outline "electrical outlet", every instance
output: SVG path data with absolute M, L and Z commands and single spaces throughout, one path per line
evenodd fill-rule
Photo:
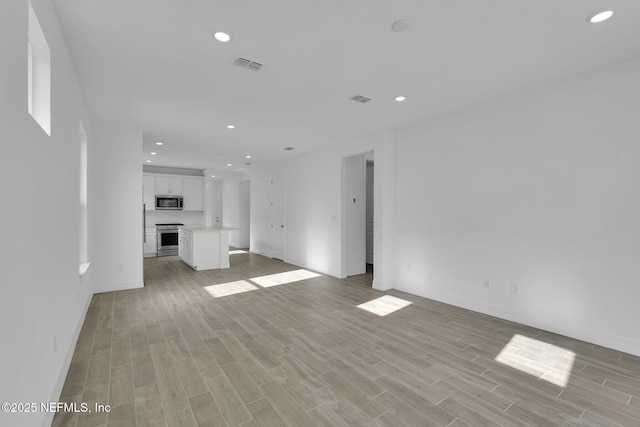
M 488 288 L 490 287 L 490 283 L 488 279 L 485 278 L 483 282 L 483 284 L 484 288 Z
M 519 287 L 517 283 L 511 283 L 511 294 L 517 294 L 519 290 Z

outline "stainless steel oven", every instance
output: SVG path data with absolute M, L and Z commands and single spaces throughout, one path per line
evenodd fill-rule
M 171 223 L 169 224 L 156 224 L 157 228 L 157 256 L 173 256 L 178 255 L 178 226 L 184 225 L 180 223 Z

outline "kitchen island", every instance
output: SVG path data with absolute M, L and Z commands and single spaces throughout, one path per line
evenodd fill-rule
M 206 226 L 202 225 L 187 225 L 179 227 L 179 243 L 178 254 L 183 261 L 197 271 L 204 270 L 229 268 L 229 232 L 237 229 L 234 228 Z

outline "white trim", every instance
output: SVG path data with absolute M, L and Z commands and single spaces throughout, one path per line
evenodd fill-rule
M 518 312 L 461 298 L 448 295 L 431 295 L 415 292 L 408 292 L 400 288 L 393 288 L 396 290 L 458 307 L 512 322 L 572 338 L 634 355 L 640 356 L 640 340 L 601 332 L 587 331 L 579 325 L 560 319 L 544 316 L 530 315 L 525 318 Z
M 384 283 L 383 284 L 381 280 L 376 281 L 375 279 L 373 280 L 372 281 L 372 288 L 378 290 L 383 291 L 387 291 L 393 289 L 393 287 L 388 285 Z
M 125 282 L 119 282 L 97 285 L 93 287 L 93 293 L 101 293 L 117 291 L 124 290 L 144 288 L 144 283 L 141 281 L 127 281 Z
M 55 402 L 60 401 L 60 398 L 73 357 L 79 336 L 83 326 L 94 293 L 91 290 L 86 300 L 85 305 L 76 327 L 65 357 L 63 361 L 62 368 L 55 383 L 50 401 Z M 49 412 L 45 414 L 42 425 L 46 427 L 52 424 L 55 412 Z
M 316 272 L 338 278 L 345 278 L 340 276 L 340 271 L 331 271 L 325 266 L 320 265 L 306 262 L 294 258 L 286 257 L 283 261 L 289 264 L 296 266 Z
M 251 248 L 249 250 L 250 254 L 251 253 L 267 257 L 270 257 L 268 252 L 267 251 L 255 250 Z
M 286 257 L 287 223 L 287 217 L 286 196 L 287 192 L 286 185 L 286 170 L 284 167 L 280 167 L 271 171 L 269 178 L 271 185 L 269 191 L 269 202 L 270 206 L 269 213 L 269 220 L 271 225 L 273 226 L 273 176 L 278 173 L 282 173 L 282 217 L 284 228 L 281 254 L 282 252 L 282 258 L 275 258 L 273 249 L 274 235 L 274 229 L 270 228 L 270 238 L 269 242 L 270 250 L 267 256 L 274 259 L 282 260 L 284 261 Z

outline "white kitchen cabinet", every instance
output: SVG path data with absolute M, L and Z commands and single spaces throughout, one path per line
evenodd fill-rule
M 165 177 L 155 176 L 155 195 L 183 195 L 183 178 L 170 177 L 170 176 Z
M 144 192 L 143 190 L 144 198 L 145 210 L 155 210 L 155 177 L 146 175 L 143 175 L 143 184 Z
M 179 230 L 179 245 L 178 254 L 181 259 L 189 265 L 193 267 L 193 234 L 191 231 L 181 228 Z
M 184 211 L 200 211 L 204 210 L 203 195 L 203 186 L 204 182 L 203 178 L 196 177 L 192 178 L 184 178 L 183 183 Z
M 221 229 L 207 226 L 185 226 L 179 228 L 179 248 L 178 253 L 182 260 L 194 269 L 198 271 L 203 270 L 229 268 L 229 232 L 233 229 L 225 228 Z
M 157 233 L 155 227 L 146 227 L 145 230 L 145 237 L 143 253 L 144 251 L 144 257 L 153 257 L 157 256 Z

